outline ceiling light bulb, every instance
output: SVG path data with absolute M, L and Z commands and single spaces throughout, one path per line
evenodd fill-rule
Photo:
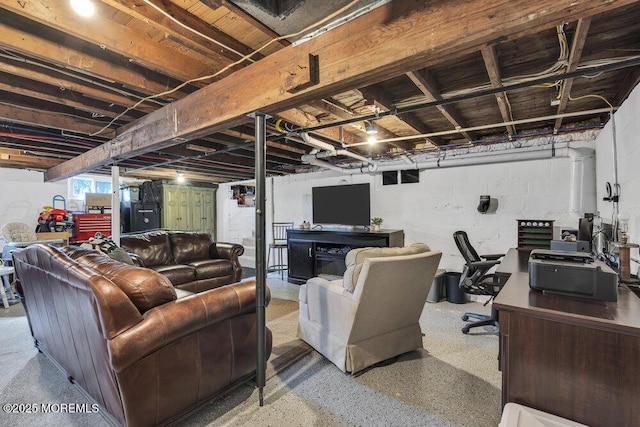
M 176 179 L 178 183 L 184 183 L 185 181 L 185 177 L 183 172 L 177 172 L 177 179 Z
M 89 17 L 93 15 L 95 11 L 95 7 L 91 0 L 71 0 L 70 2 L 73 10 L 78 14 L 84 17 Z
M 369 144 L 373 144 L 377 143 L 377 137 L 373 135 L 372 135 L 368 138 L 368 142 Z

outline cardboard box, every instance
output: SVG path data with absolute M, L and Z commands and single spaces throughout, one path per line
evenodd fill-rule
M 36 233 L 38 240 L 60 239 L 64 239 L 64 244 L 67 245 L 69 244 L 69 233 L 68 231 L 64 231 L 62 232 L 42 232 Z
M 111 207 L 112 203 L 112 194 L 96 193 L 85 193 L 85 206 L 92 206 Z

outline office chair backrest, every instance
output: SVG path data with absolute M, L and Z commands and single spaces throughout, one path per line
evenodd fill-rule
M 479 255 L 471 245 L 468 238 L 466 231 L 456 231 L 453 236 L 454 240 L 466 263 L 468 264 L 475 261 L 480 261 L 481 259 Z
M 287 238 L 287 230 L 293 227 L 293 222 L 272 222 L 272 228 L 273 240 L 274 244 L 286 244 Z

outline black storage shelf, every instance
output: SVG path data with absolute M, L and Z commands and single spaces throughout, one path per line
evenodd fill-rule
M 518 239 L 517 246 L 518 250 L 529 251 L 536 249 L 550 249 L 550 242 L 553 238 L 553 220 L 521 219 L 517 219 L 518 235 Z

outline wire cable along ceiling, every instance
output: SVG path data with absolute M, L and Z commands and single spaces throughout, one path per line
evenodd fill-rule
M 147 179 L 173 178 L 180 169 L 187 179 L 220 183 L 254 177 L 254 122 L 237 108 L 255 99 L 270 116 L 266 123 L 266 174 L 280 175 L 317 169 L 303 160 L 314 150 L 303 140 L 302 132 L 333 147 L 337 155 L 324 157 L 326 163 L 358 168 L 363 163 L 480 145 L 601 128 L 639 80 L 640 37 L 634 25 L 640 10 L 639 1 L 616 0 L 603 5 L 582 1 L 570 8 L 544 0 L 545 16 L 527 14 L 532 7 L 524 2 L 509 2 L 508 10 L 476 0 L 465 3 L 466 25 L 475 24 L 475 33 L 449 42 L 446 32 L 437 31 L 439 19 L 452 31 L 462 30 L 461 11 L 456 1 L 441 2 L 435 15 L 428 5 L 383 1 L 340 1 L 329 4 L 313 0 L 284 5 L 274 16 L 252 2 L 164 2 L 144 0 L 134 6 L 114 0 L 92 1 L 95 11 L 88 19 L 73 12 L 68 2 L 18 4 L 9 0 L 0 0 L 0 26 L 5 36 L 0 42 L 0 127 L 0 159 L 2 165 L 46 170 L 47 180 L 89 171 L 107 174 L 115 161 L 125 176 Z M 185 135 L 181 135 L 181 127 L 193 120 L 216 123 Z M 99 150 L 111 156 L 82 171 L 84 154 L 95 160 Z M 337 70 L 357 70 L 360 77 L 346 78 L 344 73 L 327 74 L 335 56 Z M 520 16 L 533 17 L 524 29 L 508 23 Z M 428 55 L 417 55 L 426 36 L 431 44 Z M 309 73 L 308 66 L 318 66 L 317 84 Z M 294 101 L 268 106 L 283 95 Z M 282 80 L 282 95 L 270 91 Z M 323 50 L 324 40 L 340 41 Z M 366 27 L 366 42 L 356 41 Z M 306 84 L 306 88 L 292 93 L 287 90 Z M 216 105 L 231 107 L 218 112 Z M 309 63 L 308 53 L 318 57 Z M 230 115 L 224 122 L 214 118 Z

